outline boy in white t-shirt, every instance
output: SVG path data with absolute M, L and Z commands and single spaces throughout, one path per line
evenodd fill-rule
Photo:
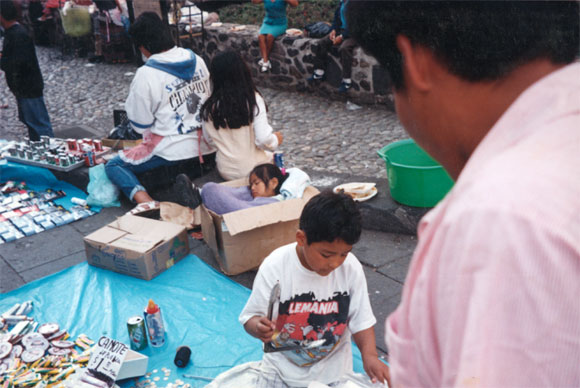
M 219 376 L 209 387 L 305 387 L 314 382 L 337 386 L 353 381 L 359 386 L 372 386 L 374 382 L 385 382 L 388 375 L 388 367 L 378 359 L 375 341 L 374 326 L 376 320 L 372 312 L 362 265 L 350 251 L 361 235 L 361 216 L 353 200 L 347 195 L 324 192 L 310 199 L 303 210 L 296 236 L 296 242 L 276 249 L 262 263 L 255 279 L 251 295 L 239 318 L 248 333 L 274 348 L 302 345 L 311 347 L 283 351 L 265 352 L 262 361 L 241 365 Z M 364 368 L 371 380 L 353 372 L 352 361 L 351 334 L 361 352 Z M 272 292 L 277 283 L 280 291 L 279 302 L 271 320 L 267 315 Z

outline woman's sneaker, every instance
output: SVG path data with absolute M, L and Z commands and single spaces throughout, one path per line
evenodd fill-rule
M 174 189 L 177 195 L 176 203 L 180 205 L 188 207 L 194 209 L 198 207 L 202 202 L 201 195 L 199 190 L 191 181 L 187 175 L 183 174 L 179 174 L 176 178 L 176 182 L 174 186 Z
M 346 93 L 352 86 L 352 82 L 348 83 L 344 81 L 342 81 L 338 89 L 338 92 L 341 93 Z
M 261 65 L 260 72 L 264 73 L 268 71 L 272 68 L 271 62 L 269 61 L 267 62 L 263 62 Z

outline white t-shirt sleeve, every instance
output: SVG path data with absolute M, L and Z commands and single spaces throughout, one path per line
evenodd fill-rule
M 154 113 L 157 108 L 153 100 L 151 86 L 148 81 L 146 75 L 144 74 L 146 69 L 141 68 L 137 72 L 130 86 L 130 91 L 125 103 L 125 108 L 132 127 L 135 131 L 141 134 L 153 126 L 155 119 Z
M 277 137 L 273 134 L 273 130 L 268 121 L 266 107 L 264 100 L 259 94 L 256 94 L 256 98 L 257 106 L 254 112 L 254 120 L 253 125 L 255 136 L 255 142 L 256 146 L 262 149 L 273 151 L 279 146 Z
M 350 255 L 353 259 L 352 266 L 353 268 L 351 272 L 352 277 L 350 283 L 350 288 L 351 298 L 349 310 L 349 321 L 348 325 L 351 332 L 354 334 L 358 332 L 369 328 L 375 325 L 376 319 L 373 314 L 368 293 L 367 284 L 362 266 L 356 257 L 351 252 Z
M 246 304 L 239 317 L 239 322 L 243 325 L 251 318 L 255 316 L 266 316 L 271 292 L 272 289 L 277 280 L 276 276 L 273 273 L 268 265 L 269 257 L 267 257 L 260 267 L 254 281 L 251 294 Z M 271 255 L 275 254 L 275 250 Z

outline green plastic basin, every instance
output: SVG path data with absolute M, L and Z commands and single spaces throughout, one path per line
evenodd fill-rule
M 453 185 L 453 181 L 443 167 L 434 160 L 411 139 L 393 142 L 376 152 L 385 161 L 388 181 L 392 198 L 402 204 L 417 207 L 434 207 L 449 191 Z

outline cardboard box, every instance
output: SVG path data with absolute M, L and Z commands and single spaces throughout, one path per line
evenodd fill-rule
M 84 240 L 88 264 L 139 278 L 149 280 L 160 274 L 189 253 L 189 245 L 187 232 L 184 227 L 176 224 L 130 215 L 126 215 L 85 237 Z
M 292 199 L 262 206 L 255 207 L 225 214 L 220 216 L 206 208 L 202 204 L 201 217 L 202 230 L 204 239 L 211 249 L 223 272 L 229 275 L 235 275 L 259 267 L 264 258 L 277 248 L 295 241 L 296 234 L 302 209 L 309 199 L 320 192 L 315 188 L 309 185 L 304 192 L 303 199 Z M 247 178 L 234 181 L 226 182 L 221 184 L 236 187 L 247 185 Z
M 113 139 L 105 138 L 101 140 L 103 146 L 109 147 L 114 150 L 119 150 L 131 148 L 135 146 L 140 144 L 142 141 L 142 139 L 134 140 L 127 140 Z
M 132 350 L 128 350 L 117 376 L 117 381 L 129 378 L 142 376 L 147 373 L 148 361 L 148 357 L 140 353 L 136 352 Z

